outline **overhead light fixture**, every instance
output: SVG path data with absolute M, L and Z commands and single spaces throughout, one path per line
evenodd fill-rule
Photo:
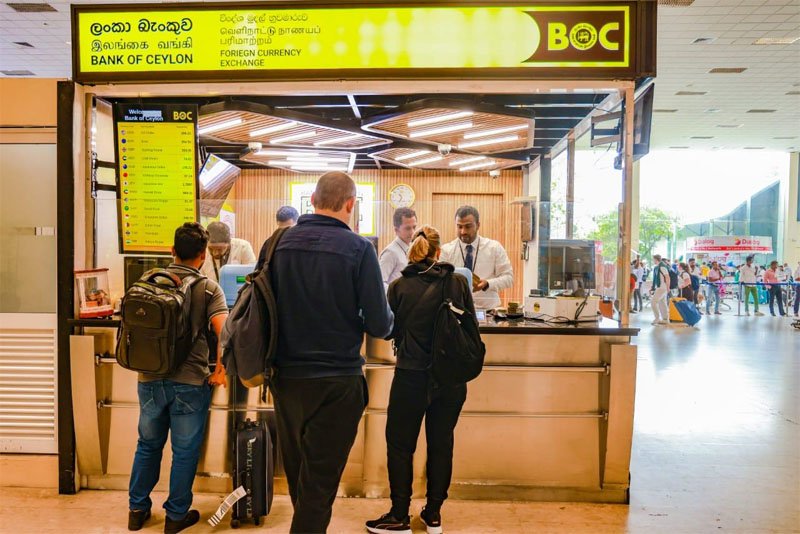
M 290 121 L 284 123 L 256 130 L 250 132 L 250 137 L 256 137 L 285 130 L 293 127 L 298 124 L 294 121 Z
M 198 130 L 198 134 L 201 135 L 218 131 L 234 127 L 239 125 L 243 123 L 243 120 L 240 118 L 230 120 L 226 121 L 216 124 L 201 128 Z
M 475 132 L 471 132 L 464 135 L 464 139 L 471 139 L 484 137 L 506 133 L 516 131 L 528 129 L 530 125 L 524 124 L 518 125 L 505 127 Z
M 495 161 L 490 161 L 483 163 L 478 163 L 459 168 L 459 171 L 463 172 L 473 170 L 489 167 L 495 165 Z
M 354 169 L 356 161 L 357 155 L 355 152 L 351 152 L 350 155 L 348 164 L 347 173 L 352 173 Z
M 460 149 L 464 149 L 495 144 L 507 143 L 519 140 L 519 135 L 509 135 L 509 136 L 487 139 L 476 141 L 471 141 L 464 143 L 459 144 L 458 146 Z
M 283 144 L 288 142 L 295 141 L 308 138 L 313 137 L 317 135 L 317 131 L 309 131 L 276 138 L 270 140 L 270 144 Z
M 354 141 L 360 137 L 361 137 L 361 134 L 352 134 L 348 135 L 344 135 L 340 137 L 336 137 L 332 139 L 327 139 L 314 144 L 314 146 L 334 145 L 337 143 L 345 143 L 349 141 Z
M 410 132 L 409 136 L 410 138 L 425 137 L 472 128 L 473 123 L 470 121 L 462 123 L 423 130 L 415 131 Z
M 314 162 L 339 163 L 347 163 L 349 160 L 349 158 L 338 157 L 304 157 L 290 156 L 286 158 L 286 161 L 296 163 Z
M 403 161 L 414 158 L 431 153 L 430 151 L 426 150 L 421 150 L 405 154 L 392 159 L 396 161 Z
M 293 165 L 289 168 L 293 170 L 306 171 L 318 171 L 322 172 L 331 171 L 340 171 L 345 172 L 347 169 L 347 167 L 336 166 L 316 165 Z
M 453 167 L 454 166 L 459 166 L 468 164 L 487 159 L 487 156 L 475 156 L 477 157 L 472 157 L 464 159 L 456 160 L 450 163 L 449 166 Z
M 450 113 L 443 115 L 421 119 L 413 120 L 407 123 L 408 127 L 411 128 L 451 120 L 472 116 L 475 113 L 471 111 L 460 111 L 458 112 Z
M 314 157 L 319 156 L 319 152 L 308 152 L 288 151 L 272 150 L 266 149 L 268 150 L 260 150 L 255 153 L 256 156 L 295 156 Z
M 442 160 L 443 156 L 439 154 L 436 155 L 407 163 L 408 166 L 416 166 L 434 162 Z
M 789 45 L 794 43 L 800 41 L 800 37 L 796 37 L 774 38 L 767 37 L 763 38 L 760 38 L 753 42 L 752 45 Z

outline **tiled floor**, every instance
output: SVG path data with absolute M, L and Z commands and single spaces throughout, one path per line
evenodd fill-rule
M 788 319 L 765 317 L 704 317 L 699 329 L 649 326 L 649 313 L 633 319 L 643 329 L 639 339 L 639 363 L 630 506 L 559 503 L 448 502 L 443 512 L 447 533 L 592 533 L 611 532 L 664 533 L 757 532 L 800 532 L 800 332 L 790 329 Z M 57 496 L 54 491 L 0 489 L 0 532 L 18 533 L 25 532 L 125 532 L 127 495 L 120 492 L 82 492 L 75 496 Z M 387 501 L 343 498 L 336 503 L 330 533 L 363 533 L 363 521 L 384 512 Z M 274 512 L 260 532 L 287 532 L 292 508 L 285 497 L 278 497 Z M 220 502 L 219 495 L 200 495 L 195 504 L 207 519 Z M 163 531 L 163 512 L 159 512 L 143 532 Z M 187 532 L 213 532 L 226 529 L 227 523 L 214 529 L 204 523 Z M 416 522 L 414 532 L 425 532 Z M 417 513 L 422 503 L 415 503 Z

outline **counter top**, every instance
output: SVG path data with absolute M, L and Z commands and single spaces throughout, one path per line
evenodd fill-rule
M 500 321 L 502 322 L 486 321 L 480 323 L 480 330 L 482 334 L 508 334 L 541 335 L 606 336 L 638 336 L 639 328 L 620 327 L 617 321 L 606 319 L 596 323 L 582 323 L 576 325 L 535 321 L 528 320 L 516 322 Z

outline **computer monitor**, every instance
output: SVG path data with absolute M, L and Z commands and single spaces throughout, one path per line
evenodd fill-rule
M 595 247 L 593 241 L 583 240 L 551 240 L 547 245 L 545 261 L 548 267 L 548 286 L 550 290 L 568 291 L 573 292 L 579 289 L 596 289 L 595 272 Z
M 124 259 L 124 285 L 126 291 L 136 282 L 142 277 L 144 273 L 150 270 L 158 268 L 165 268 L 173 262 L 172 256 L 149 257 L 139 256 L 126 256 Z
M 217 217 L 233 186 L 241 173 L 240 168 L 225 161 L 211 153 L 207 158 L 199 174 L 200 192 L 200 214 L 207 217 Z

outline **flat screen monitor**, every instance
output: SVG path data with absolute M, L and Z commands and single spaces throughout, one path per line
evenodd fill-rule
M 155 257 L 131 256 L 124 257 L 124 283 L 126 291 L 136 282 L 140 279 L 145 272 L 157 268 L 165 268 L 171 264 L 173 260 L 172 257 L 165 256 Z
M 547 247 L 547 257 L 545 258 L 548 269 L 549 289 L 563 291 L 574 291 L 578 289 L 596 289 L 595 272 L 595 247 L 593 241 L 581 240 L 551 240 Z
M 200 190 L 200 215 L 208 217 L 217 217 L 226 199 L 241 172 L 240 168 L 225 161 L 211 153 L 207 158 L 199 174 Z
M 645 91 L 636 98 L 634 109 L 634 140 L 633 161 L 638 160 L 649 153 L 651 132 L 653 106 L 654 98 L 654 84 L 651 84 Z M 614 162 L 615 169 L 622 170 L 624 156 L 622 143 L 618 143 L 618 152 Z M 620 120 L 620 132 L 624 131 L 624 120 Z

